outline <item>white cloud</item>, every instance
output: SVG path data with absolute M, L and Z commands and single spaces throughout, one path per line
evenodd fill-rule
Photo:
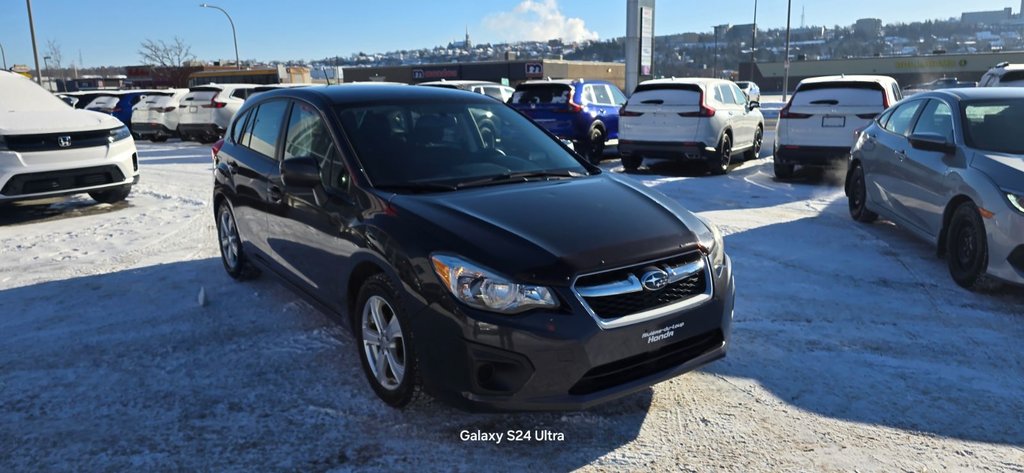
M 580 18 L 568 18 L 562 14 L 556 0 L 522 0 L 513 10 L 493 14 L 484 18 L 483 23 L 484 27 L 488 29 L 491 36 L 509 40 L 544 41 L 557 38 L 567 42 L 575 42 L 598 39 L 598 34 L 587 29 L 584 20 Z

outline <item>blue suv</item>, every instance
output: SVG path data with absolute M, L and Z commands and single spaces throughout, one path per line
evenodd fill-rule
M 590 81 L 580 80 L 553 80 L 527 81 L 518 86 L 509 102 L 514 107 L 558 137 L 572 142 L 576 150 L 594 163 L 601 161 L 606 143 L 618 139 L 619 109 L 628 100 L 614 83 L 598 80 Z

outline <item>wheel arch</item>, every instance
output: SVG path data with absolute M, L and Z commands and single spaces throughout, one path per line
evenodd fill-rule
M 963 204 L 968 202 L 977 205 L 973 198 L 965 194 L 958 194 L 949 201 L 944 209 L 941 229 L 938 236 L 937 243 L 937 255 L 944 256 L 946 251 L 945 246 L 946 246 L 948 229 L 955 211 Z

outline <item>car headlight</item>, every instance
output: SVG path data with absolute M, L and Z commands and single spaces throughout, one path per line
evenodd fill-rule
M 112 143 L 131 137 L 131 133 L 126 126 L 122 126 L 115 129 L 110 130 L 108 141 Z
M 718 227 L 702 217 L 697 217 L 705 225 L 705 231 L 697 230 L 696 234 L 698 238 L 699 245 L 707 252 L 714 268 L 717 270 L 724 265 L 725 253 L 724 239 Z
M 1006 195 L 1011 205 L 1018 211 L 1024 213 L 1024 195 L 1019 194 L 1011 192 L 1007 192 Z
M 504 313 L 518 313 L 534 308 L 543 307 L 552 308 L 557 307 L 558 303 L 552 291 L 546 287 L 521 284 L 513 282 L 486 269 L 455 256 L 435 254 L 431 259 L 435 272 L 453 295 L 462 302 L 474 308 Z

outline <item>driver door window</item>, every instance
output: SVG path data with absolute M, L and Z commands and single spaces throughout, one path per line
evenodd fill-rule
M 289 122 L 284 150 L 284 160 L 289 159 L 307 157 L 315 158 L 319 163 L 322 181 L 334 188 L 347 189 L 348 184 L 347 173 L 334 172 L 336 168 L 344 170 L 344 166 L 340 161 L 336 145 L 326 125 L 318 111 L 310 105 L 302 102 L 296 102 L 293 108 Z
M 950 143 L 954 142 L 953 131 L 953 121 L 951 109 L 949 105 L 939 100 L 931 100 L 924 109 L 913 131 L 914 134 L 921 133 L 933 133 L 944 137 Z

